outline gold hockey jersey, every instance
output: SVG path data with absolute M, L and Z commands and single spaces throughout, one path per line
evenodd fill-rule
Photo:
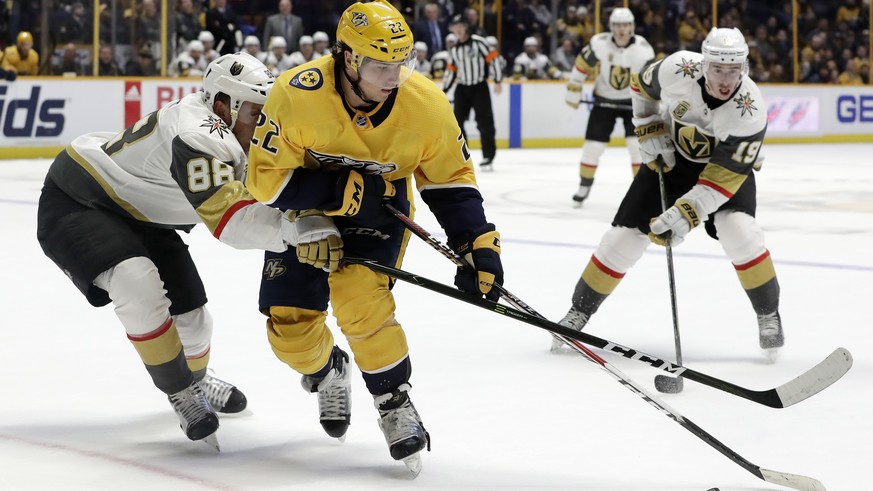
M 448 234 L 472 229 L 485 223 L 484 214 L 468 149 L 447 98 L 434 82 L 415 72 L 384 101 L 367 112 L 349 107 L 342 95 L 339 72 L 332 57 L 323 57 L 285 72 L 277 80 L 263 109 L 263 123 L 255 132 L 249 157 L 247 187 L 258 200 L 283 209 L 322 209 L 334 199 L 338 171 L 350 168 L 366 174 L 380 174 L 390 181 L 414 177 L 417 188 Z

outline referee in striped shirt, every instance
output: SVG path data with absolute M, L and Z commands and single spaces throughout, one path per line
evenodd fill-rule
M 485 39 L 470 32 L 470 27 L 461 15 L 457 15 L 452 20 L 450 28 L 458 38 L 458 43 L 449 50 L 449 59 L 443 89 L 446 93 L 457 82 L 454 94 L 454 113 L 465 139 L 464 121 L 468 119 L 471 108 L 475 110 L 475 116 L 480 135 L 483 157 L 479 167 L 483 170 L 492 170 L 492 164 L 496 153 L 494 120 L 490 95 L 487 81 L 490 71 L 495 81 L 494 92 L 500 95 L 502 88 L 501 83 L 503 72 L 498 52 L 490 48 Z

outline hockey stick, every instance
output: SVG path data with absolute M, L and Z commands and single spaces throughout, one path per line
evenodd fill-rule
M 619 104 L 601 101 L 594 99 L 583 99 L 579 102 L 591 106 L 597 106 L 610 109 L 614 109 L 632 111 L 632 105 L 628 104 Z
M 759 467 L 738 454 L 703 429 L 674 410 L 658 397 L 650 393 L 605 360 L 580 343 L 573 343 L 574 347 L 590 361 L 609 373 L 620 383 L 684 428 L 744 469 L 764 481 L 785 486 L 804 491 L 825 491 L 824 487 L 818 480 L 805 476 L 775 471 Z M 448 286 L 402 270 L 383 265 L 375 261 L 361 258 L 346 257 L 342 260 L 346 264 L 357 264 L 365 266 L 375 271 L 431 290 L 534 325 L 569 338 L 578 339 L 586 334 L 552 323 L 541 317 L 533 311 L 525 312 L 513 309 L 479 297 L 470 295 Z
M 681 375 L 691 380 L 772 408 L 785 408 L 811 397 L 840 379 L 852 366 L 852 355 L 844 348 L 838 348 L 821 362 L 793 380 L 775 388 L 762 391 L 748 389 L 645 353 L 584 332 L 573 330 L 525 312 L 513 310 L 496 303 L 473 297 L 451 287 L 410 274 L 406 282 L 413 278 L 420 279 L 422 283 L 412 282 L 434 291 L 516 319 L 523 322 L 537 326 L 563 338 L 564 342 L 572 346 L 576 344 L 572 340 L 619 354 L 623 357 L 639 361 L 677 376 Z M 402 222 L 413 233 L 460 267 L 468 267 L 467 263 L 451 249 L 437 239 L 402 212 L 389 203 L 385 203 L 385 208 Z M 518 305 L 527 305 L 500 285 L 496 285 L 508 299 Z
M 671 302 L 674 339 L 677 364 L 682 366 L 682 357 L 678 318 L 678 306 L 672 248 L 672 237 L 667 236 L 665 240 L 665 244 L 667 260 L 668 279 Z M 664 375 L 657 375 L 654 380 L 655 389 L 663 393 L 678 393 L 682 391 L 684 387 L 683 381 L 681 377 L 672 377 Z M 667 198 L 663 166 L 666 165 L 660 156 L 657 161 L 658 170 L 657 171 L 661 201 L 662 213 L 667 211 Z

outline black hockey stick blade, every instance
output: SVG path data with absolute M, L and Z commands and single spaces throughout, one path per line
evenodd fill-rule
M 462 292 L 455 288 L 403 270 L 384 265 L 372 260 L 361 258 L 347 257 L 342 260 L 348 264 L 359 264 L 402 281 L 417 285 L 441 294 L 560 335 L 646 364 L 676 376 L 680 376 L 771 408 L 784 408 L 805 400 L 823 390 L 841 378 L 852 367 L 852 356 L 846 348 L 838 348 L 821 362 L 794 379 L 777 387 L 761 391 L 749 389 L 665 360 L 643 352 L 587 333 L 574 330 L 534 315 Z

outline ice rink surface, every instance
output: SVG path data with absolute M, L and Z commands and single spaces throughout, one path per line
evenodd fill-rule
M 241 415 L 221 418 L 221 454 L 185 438 L 165 397 L 154 388 L 110 306 L 94 310 L 42 252 L 34 236 L 38 195 L 49 160 L 0 161 L 2 328 L 0 334 L 0 490 L 98 490 L 473 489 L 696 490 L 785 490 L 756 479 L 578 355 L 549 355 L 550 336 L 544 331 L 405 283 L 396 285 L 398 316 L 409 338 L 414 369 L 412 396 L 432 437 L 432 452 L 423 455 L 424 471 L 411 481 L 402 464 L 392 461 L 376 423 L 377 413 L 357 371 L 354 375 L 352 424 L 344 444 L 325 436 L 317 421 L 316 398 L 300 389 L 299 376 L 277 360 L 269 348 L 257 302 L 262 252 L 234 250 L 216 241 L 199 225 L 186 239 L 206 285 L 215 322 L 211 368 L 247 393 L 250 408 Z M 856 361 L 846 377 L 821 393 L 788 409 L 770 409 L 687 380 L 682 394 L 662 396 L 671 406 L 757 466 L 818 478 L 831 491 L 870 490 L 869 464 L 873 458 L 873 257 L 873 145 L 766 145 L 766 162 L 758 177 L 758 214 L 778 275 L 786 343 L 776 363 L 769 364 L 758 346 L 754 312 L 719 244 L 697 229 L 674 251 L 684 362 L 691 368 L 752 389 L 769 389 L 796 377 L 839 347 L 849 348 Z M 553 321 L 563 317 L 576 281 L 608 225 L 631 179 L 626 150 L 610 147 L 604 155 L 591 196 L 582 209 L 572 209 L 570 197 L 577 186 L 578 149 L 498 151 L 494 173 L 478 174 L 488 217 L 502 232 L 506 287 Z M 673 359 L 673 335 L 664 250 L 652 246 L 588 325 L 590 333 L 666 358 Z M 420 240 L 412 238 L 403 268 L 451 285 L 454 267 Z M 657 371 L 633 360 L 603 355 L 629 376 L 650 389 Z M 416 221 L 442 238 L 435 219 L 422 204 Z

